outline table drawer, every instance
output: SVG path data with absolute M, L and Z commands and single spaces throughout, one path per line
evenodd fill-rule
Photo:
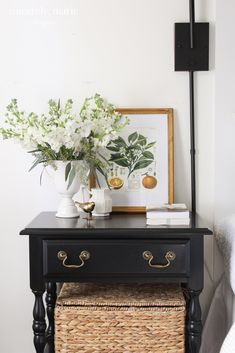
M 166 240 L 162 240 L 150 241 L 146 240 L 136 241 L 110 241 L 102 240 L 98 241 L 92 240 L 43 240 L 43 252 L 44 276 L 49 277 L 57 276 L 62 274 L 70 276 L 69 278 L 82 276 L 92 275 L 129 274 L 142 274 L 151 275 L 157 273 L 170 274 L 168 275 L 176 274 L 182 276 L 188 276 L 190 263 L 190 240 Z

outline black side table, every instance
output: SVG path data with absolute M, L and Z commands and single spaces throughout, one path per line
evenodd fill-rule
M 145 215 L 139 214 L 112 214 L 111 218 L 93 220 L 89 226 L 85 219 L 60 219 L 55 217 L 55 213 L 47 212 L 38 215 L 20 234 L 29 236 L 30 266 L 30 287 L 35 296 L 35 302 L 33 312 L 34 345 L 37 353 L 43 353 L 45 346 L 50 353 L 54 353 L 54 310 L 56 299 L 56 282 L 107 282 L 127 283 L 131 282 L 146 283 L 179 283 L 186 287 L 188 292 L 186 323 L 186 353 L 199 353 L 202 327 L 201 318 L 201 310 L 199 302 L 199 296 L 203 288 L 203 270 L 204 266 L 203 249 L 203 236 L 212 233 L 209 229 L 203 226 L 197 216 L 192 215 L 190 226 L 165 226 L 147 227 Z M 48 327 L 46 327 L 44 302 L 42 297 L 46 289 L 46 308 L 48 320 Z

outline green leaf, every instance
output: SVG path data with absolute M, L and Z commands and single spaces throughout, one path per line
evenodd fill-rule
M 94 172 L 95 178 L 99 188 L 101 188 L 101 187 L 98 176 L 95 168 Z
M 148 159 L 154 159 L 154 157 L 153 153 L 152 153 L 149 151 L 145 151 L 144 153 L 143 151 L 143 156 Z
M 41 150 L 39 149 L 34 149 L 36 150 L 27 151 L 27 153 L 32 153 L 32 154 L 37 152 L 41 152 Z
M 124 158 L 123 155 L 122 155 L 118 153 L 114 154 L 111 154 L 110 157 L 109 161 L 113 161 L 117 159 L 123 159 Z
M 112 142 L 118 146 L 122 147 L 126 147 L 127 145 L 125 141 L 122 137 L 119 136 L 118 138 L 112 141 Z
M 119 165 L 124 167 L 128 167 L 129 165 L 129 164 L 126 158 L 119 154 L 113 155 L 115 154 L 111 154 L 111 158 L 108 160 L 115 163 Z
M 147 160 L 138 161 L 135 165 L 133 169 L 133 171 L 138 169 L 142 169 L 147 167 L 148 166 L 153 162 L 153 160 L 149 160 L 145 159 Z
M 126 159 L 118 159 L 120 160 L 115 160 L 114 163 L 120 166 L 125 167 L 129 167 L 129 164 Z
M 105 172 L 104 172 L 102 168 L 98 165 L 97 164 L 96 168 L 106 179 L 107 176 Z
M 129 143 L 132 143 L 138 139 L 138 134 L 139 133 L 135 132 L 133 133 L 130 135 L 129 135 L 128 139 Z
M 40 175 L 40 187 L 42 184 L 42 178 L 45 168 L 45 166 L 42 170 L 41 174 Z
M 36 159 L 33 164 L 29 170 L 29 172 L 37 166 L 38 164 L 46 162 L 44 159 L 44 156 L 38 156 L 40 157 L 36 157 Z
M 110 189 L 110 187 L 108 183 L 108 177 L 106 172 L 98 165 L 97 164 L 96 168 L 99 172 L 100 173 L 104 176 L 106 183 L 109 189 Z M 98 174 L 96 178 L 97 180 L 98 182 Z
M 119 152 L 120 148 L 119 147 L 115 147 L 111 146 L 109 147 L 105 147 L 109 150 L 115 152 Z
M 146 149 L 148 149 L 152 147 L 156 144 L 156 140 L 155 142 L 152 142 L 148 144 L 145 148 Z
M 139 134 L 138 141 L 138 143 L 142 146 L 143 146 L 147 144 L 147 140 L 143 135 Z
M 76 170 L 74 166 L 73 165 L 69 174 L 69 179 L 67 189 L 69 189 L 72 184 L 74 179 L 76 175 Z
M 71 171 L 71 168 L 72 166 L 70 161 L 66 166 L 65 173 L 65 181 L 67 181 L 70 171 Z
M 29 172 L 33 169 L 39 164 L 39 160 L 37 158 L 34 163 L 32 165 L 29 170 Z
M 139 159 L 138 160 L 138 161 L 145 160 L 146 160 L 146 156 L 145 158 L 142 154 Z
M 126 151 L 135 150 L 142 150 L 142 149 L 138 144 L 134 144 L 129 146 L 126 148 Z

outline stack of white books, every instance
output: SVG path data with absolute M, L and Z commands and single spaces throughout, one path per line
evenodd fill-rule
M 190 221 L 190 216 L 189 211 L 186 206 L 185 204 L 165 204 L 159 207 L 150 206 L 146 208 L 147 225 L 189 225 Z

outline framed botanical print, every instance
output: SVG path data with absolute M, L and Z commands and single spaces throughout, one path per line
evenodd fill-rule
M 129 119 L 129 123 L 123 130 L 118 137 L 113 140 L 108 146 L 105 151 L 105 157 L 109 162 L 109 167 L 107 176 L 107 180 L 100 180 L 103 187 L 107 181 L 111 189 L 111 193 L 113 204 L 113 211 L 120 212 L 145 212 L 146 206 L 150 206 L 166 203 L 173 203 L 174 193 L 174 172 L 173 149 L 173 109 L 169 108 L 159 109 L 121 108 L 123 109 L 116 109 Z

